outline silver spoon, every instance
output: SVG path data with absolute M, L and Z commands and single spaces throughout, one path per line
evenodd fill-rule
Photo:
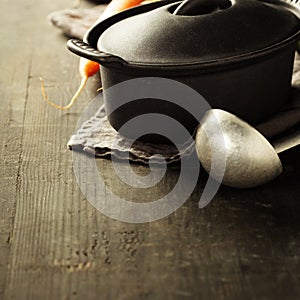
M 275 142 L 271 145 L 261 133 L 244 121 L 232 114 L 223 110 L 217 109 L 212 109 L 207 112 L 201 122 L 197 130 L 195 140 L 197 154 L 202 165 L 206 171 L 219 180 L 218 172 L 211 172 L 212 153 L 215 156 L 213 161 L 218 161 L 218 156 L 220 157 L 220 161 L 224 161 L 225 154 L 225 163 L 221 175 L 224 173 L 222 183 L 228 186 L 238 188 L 249 188 L 264 184 L 279 176 L 282 171 L 282 164 L 277 154 L 300 144 L 300 131 L 295 133 Z

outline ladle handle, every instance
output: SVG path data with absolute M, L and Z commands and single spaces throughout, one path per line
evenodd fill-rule
M 228 0 L 185 0 L 180 4 L 174 12 L 173 14 L 176 15 L 189 15 L 187 16 L 196 15 L 207 14 L 220 9 L 224 9 L 230 7 L 232 3 Z
M 274 148 L 277 153 L 280 153 L 287 150 L 299 145 L 300 145 L 300 130 L 298 131 L 297 131 L 284 137 L 273 142 L 272 143 L 272 144 Z

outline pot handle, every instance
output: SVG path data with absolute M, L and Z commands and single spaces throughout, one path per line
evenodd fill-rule
M 67 41 L 67 48 L 72 52 L 80 56 L 99 63 L 103 65 L 118 64 L 124 65 L 128 63 L 127 62 L 121 58 L 95 49 L 88 44 L 80 40 L 76 39 L 71 39 Z

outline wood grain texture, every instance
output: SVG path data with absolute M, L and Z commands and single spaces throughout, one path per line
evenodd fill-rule
M 184 206 L 165 219 L 145 224 L 129 224 L 113 220 L 98 212 L 82 195 L 75 180 L 72 163 L 72 152 L 66 149 L 66 144 L 75 127 L 83 109 L 94 96 L 99 83 L 96 77 L 89 82 L 88 87 L 70 112 L 61 112 L 46 105 L 41 98 L 39 76 L 44 76 L 49 97 L 57 102 L 66 103 L 76 89 L 80 79 L 77 70 L 78 58 L 67 51 L 65 46 L 66 38 L 46 23 L 47 13 L 71 6 L 71 1 L 3 0 L 1 4 L 1 104 L 0 108 L 1 116 L 0 205 L 0 299 L 198 299 L 299 299 L 300 295 L 300 189 L 299 182 L 300 176 L 299 147 L 281 155 L 285 172 L 274 182 L 259 188 L 241 191 L 222 187 L 212 203 L 204 209 L 198 210 L 197 204 L 207 177 L 203 172 L 195 190 Z M 153 188 L 145 191 L 130 189 L 116 178 L 110 160 L 97 160 L 97 166 L 108 188 L 132 201 L 150 201 L 172 189 L 178 178 L 177 170 L 169 170 L 161 183 Z M 147 174 L 146 167 L 135 165 L 134 170 L 139 174 Z

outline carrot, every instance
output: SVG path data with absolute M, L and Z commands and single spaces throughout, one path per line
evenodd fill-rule
M 108 5 L 103 13 L 100 18 L 102 20 L 111 16 L 126 9 L 139 5 L 144 1 L 142 0 L 112 0 Z
M 62 110 L 66 110 L 70 108 L 74 103 L 84 88 L 88 79 L 88 78 L 92 76 L 98 72 L 100 68 L 99 64 L 93 61 L 88 60 L 84 58 L 80 58 L 79 68 L 79 72 L 81 76 L 82 79 L 79 87 L 74 95 L 68 105 L 64 106 L 62 106 L 58 105 L 51 101 L 49 99 L 45 91 L 44 82 L 44 81 L 40 76 L 42 94 L 45 101 L 50 105 L 54 107 Z
M 41 89 L 44 100 L 50 105 L 54 107 L 62 110 L 66 110 L 70 108 L 74 103 L 84 88 L 87 82 L 88 78 L 92 76 L 98 72 L 100 67 L 98 63 L 84 58 L 80 58 L 79 69 L 80 74 L 82 79 L 79 87 L 73 96 L 70 102 L 65 106 L 58 105 L 51 101 L 49 99 L 46 93 L 44 85 L 44 80 L 40 76 L 41 84 Z M 126 9 L 139 5 L 143 0 L 112 0 L 108 5 L 103 13 L 100 18 L 102 20 L 119 12 Z

